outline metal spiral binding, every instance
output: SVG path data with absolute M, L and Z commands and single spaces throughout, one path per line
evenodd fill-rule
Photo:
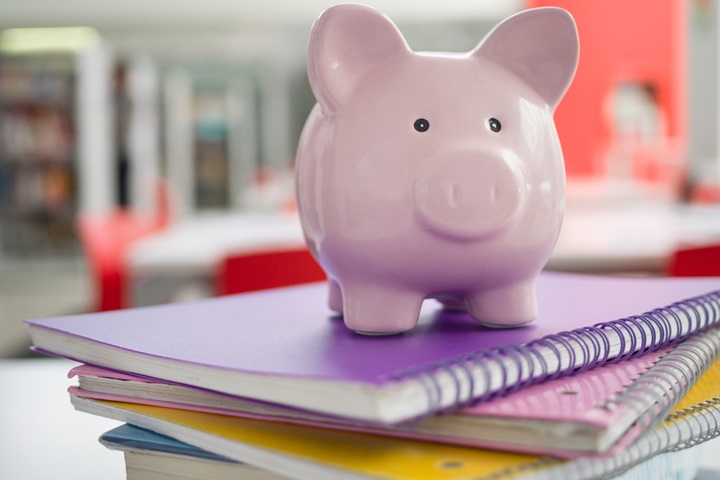
M 639 420 L 647 433 L 618 455 L 606 458 L 588 458 L 571 461 L 533 461 L 474 480 L 498 480 L 516 478 L 521 472 L 533 471 L 533 480 L 597 480 L 615 477 L 635 466 L 661 453 L 681 450 L 720 436 L 720 396 L 667 415 L 670 411 L 720 355 L 720 326 L 688 340 L 665 355 L 651 368 L 641 375 L 621 394 L 608 403 L 627 404 L 635 408 L 642 408 L 644 413 Z M 651 409 L 647 409 L 649 400 L 653 402 Z M 662 428 L 654 428 L 660 423 L 664 423 Z
M 622 473 L 639 464 L 661 453 L 676 451 L 691 447 L 720 436 L 720 398 L 715 398 L 671 415 L 661 429 L 651 430 L 648 434 L 618 456 L 613 458 L 592 460 L 586 459 L 571 463 L 572 468 L 565 468 L 546 478 L 588 479 L 589 480 L 611 478 Z
M 682 422 L 690 426 L 691 434 L 689 439 L 672 448 L 667 451 L 676 451 L 691 447 L 717 437 L 720 436 L 720 398 L 714 398 L 691 407 L 668 418 L 673 428 L 679 429 Z M 696 436 L 694 428 L 696 424 L 698 433 Z M 705 421 L 705 426 L 700 424 Z
M 637 378 L 619 395 L 605 403 L 604 408 L 611 408 L 615 405 L 626 405 L 637 411 L 641 427 L 644 432 L 654 428 L 663 421 L 681 398 L 685 396 L 689 390 L 705 372 L 720 353 L 720 329 L 717 328 L 687 340 L 657 361 L 655 365 Z
M 395 381 L 418 380 L 425 392 L 428 404 L 427 416 L 443 413 L 517 390 L 531 384 L 572 374 L 602 365 L 627 360 L 681 342 L 720 323 L 720 289 L 707 294 L 680 301 L 642 314 L 550 335 L 521 346 L 509 346 L 482 350 L 415 368 L 396 372 L 388 378 Z M 636 388 L 638 392 L 666 387 L 667 378 L 650 379 Z M 675 370 L 670 369 L 667 375 L 671 378 Z M 635 400 L 628 395 L 629 403 Z

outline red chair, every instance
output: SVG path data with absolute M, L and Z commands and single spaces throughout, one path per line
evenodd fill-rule
M 105 311 L 126 308 L 129 303 L 126 297 L 128 286 L 128 271 L 126 263 L 126 253 L 131 244 L 141 238 L 165 228 L 170 221 L 170 195 L 165 184 L 159 184 L 158 189 L 158 207 L 155 216 L 143 216 L 126 209 L 120 209 L 104 214 L 79 214 L 76 220 L 76 230 L 87 260 L 95 293 L 93 311 Z
M 683 248 L 676 250 L 670 259 L 668 269 L 668 275 L 681 277 L 696 276 L 720 276 L 720 244 L 709 245 Z
M 217 277 L 217 294 L 222 295 L 267 289 L 277 287 L 314 282 L 326 279 L 326 275 L 307 249 L 303 248 L 286 249 L 258 252 L 241 253 L 229 255 L 221 263 Z

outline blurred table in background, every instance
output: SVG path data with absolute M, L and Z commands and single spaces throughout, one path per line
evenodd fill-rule
M 147 237 L 137 242 L 129 249 L 127 261 L 130 274 L 130 292 L 131 306 L 142 306 L 206 297 L 215 294 L 215 282 L 220 264 L 227 256 L 237 253 L 266 251 L 279 248 L 292 248 L 306 245 L 297 215 L 288 213 L 269 214 L 257 213 L 225 213 L 206 213 L 181 220 L 161 232 Z
M 720 242 L 720 206 L 685 205 L 655 201 L 569 202 L 560 236 L 554 252 L 547 265 L 547 269 L 567 271 L 599 273 L 665 274 L 669 257 L 679 246 Z M 305 245 L 298 218 L 292 214 L 261 214 L 217 213 L 187 218 L 162 231 L 139 240 L 129 250 L 127 261 L 131 280 L 131 306 L 141 306 L 206 297 L 214 294 L 218 264 L 231 254 Z
M 611 202 L 569 202 L 562 228 L 555 250 L 547 265 L 548 269 L 555 270 L 600 273 L 621 273 L 666 274 L 670 256 L 679 248 L 720 242 L 720 206 L 679 204 L 655 201 L 618 201 Z

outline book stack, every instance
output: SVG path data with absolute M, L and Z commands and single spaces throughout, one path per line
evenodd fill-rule
M 720 433 L 720 279 L 639 278 L 605 277 L 543 272 L 538 283 L 540 314 L 534 323 L 519 329 L 500 330 L 481 327 L 464 312 L 442 310 L 440 304 L 425 302 L 417 328 L 401 335 L 370 338 L 353 333 L 327 309 L 325 284 L 295 286 L 179 304 L 30 321 L 29 327 L 35 350 L 82 362 L 69 373 L 79 381 L 69 392 L 75 409 L 126 423 L 100 437 L 104 446 L 125 452 L 128 479 L 299 478 L 481 479 L 604 478 L 692 478 L 698 466 L 699 450 L 691 447 Z

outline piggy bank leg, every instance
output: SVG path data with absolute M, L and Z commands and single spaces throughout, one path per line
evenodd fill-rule
M 328 305 L 330 309 L 338 313 L 343 313 L 343 298 L 341 289 L 339 283 L 333 279 L 329 279 L 328 282 L 329 290 L 328 301 Z
M 357 333 L 367 335 L 390 335 L 400 333 L 412 329 L 417 323 L 424 296 L 420 294 L 399 289 L 393 286 L 381 285 L 374 282 L 360 283 L 343 284 L 343 315 L 346 326 Z
M 529 323 L 537 317 L 537 300 L 535 288 L 535 278 L 525 281 L 498 288 L 482 290 L 467 296 L 468 309 L 472 317 L 485 326 L 500 328 L 510 328 L 524 325 Z

